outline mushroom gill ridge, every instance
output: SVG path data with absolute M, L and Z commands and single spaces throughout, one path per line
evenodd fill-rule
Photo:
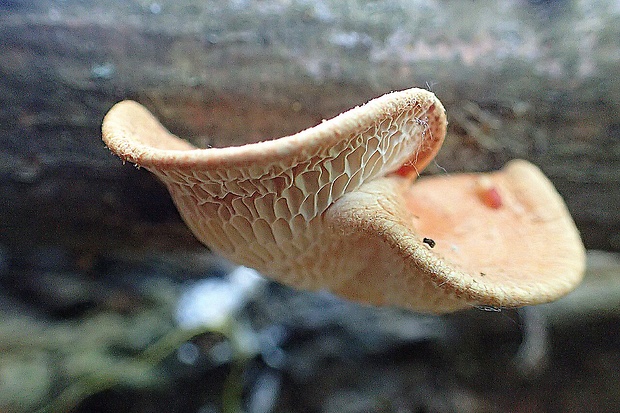
M 404 248 L 399 243 L 389 247 L 390 227 L 378 227 L 370 233 L 358 225 L 374 207 L 362 208 L 344 220 L 338 213 L 327 213 L 332 209 L 338 211 L 340 198 L 364 191 L 365 186 L 377 180 L 386 179 L 400 182 L 399 191 L 407 192 L 416 176 L 434 157 L 445 137 L 446 121 L 444 108 L 434 94 L 420 89 L 411 89 L 385 95 L 313 127 L 287 137 L 237 147 L 198 149 L 171 134 L 144 108 L 135 102 L 127 101 L 115 105 L 105 117 L 102 128 L 103 138 L 109 148 L 122 158 L 150 170 L 166 185 L 185 222 L 201 242 L 232 261 L 255 268 L 274 279 L 297 288 L 331 290 L 351 299 L 372 304 L 393 305 L 426 311 L 449 311 L 473 304 L 485 304 L 485 295 L 456 297 L 450 285 L 419 270 L 429 263 L 418 263 L 413 266 L 393 250 Z M 402 289 L 406 285 L 415 285 L 418 292 L 407 297 L 385 290 Z M 442 302 L 447 300 L 453 304 L 434 307 L 427 302 Z M 393 215 L 407 222 L 411 214 Z M 411 241 L 416 245 L 421 242 L 416 235 Z M 375 255 L 370 249 L 385 255 Z

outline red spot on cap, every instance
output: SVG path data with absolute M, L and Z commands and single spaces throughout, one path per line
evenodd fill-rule
M 490 179 L 480 179 L 477 183 L 477 189 L 478 195 L 483 203 L 487 206 L 493 209 L 498 209 L 503 206 L 503 201 L 500 193 L 496 187 L 492 183 Z
M 400 176 L 407 177 L 411 176 L 412 174 L 416 174 L 417 176 L 417 171 L 413 163 L 412 162 L 408 162 L 402 166 L 394 173 Z

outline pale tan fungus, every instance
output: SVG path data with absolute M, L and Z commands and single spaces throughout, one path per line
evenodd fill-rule
M 514 307 L 551 301 L 567 293 L 578 284 L 584 271 L 585 254 L 578 232 L 560 196 L 540 171 L 525 161 L 514 161 L 500 172 L 424 178 L 413 182 L 438 151 L 445 137 L 446 121 L 444 108 L 434 94 L 417 88 L 388 94 L 289 137 L 235 147 L 200 149 L 169 133 L 143 106 L 127 100 L 114 106 L 103 120 L 103 139 L 111 150 L 125 160 L 149 169 L 165 183 L 186 223 L 201 242 L 232 261 L 255 268 L 271 278 L 295 287 L 314 290 L 326 289 L 356 301 L 376 305 L 391 305 L 427 312 L 446 312 L 479 305 Z

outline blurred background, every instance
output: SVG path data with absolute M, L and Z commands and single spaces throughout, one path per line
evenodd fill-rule
M 0 411 L 5 412 L 334 412 L 620 412 L 620 0 L 260 0 L 0 0 Z M 530 159 L 548 175 L 566 201 L 589 252 L 586 280 L 575 292 L 555 303 L 518 310 L 479 308 L 447 316 L 425 316 L 395 309 L 357 306 L 324 293 L 300 292 L 269 282 L 251 270 L 227 264 L 198 243 L 180 219 L 165 189 L 147 172 L 122 163 L 103 146 L 100 134 L 101 119 L 113 104 L 129 97 L 149 107 L 170 130 L 202 147 L 232 145 L 281 136 L 301 130 L 384 93 L 416 86 L 430 89 L 444 102 L 450 120 L 447 141 L 426 174 L 495 170 L 512 158 Z

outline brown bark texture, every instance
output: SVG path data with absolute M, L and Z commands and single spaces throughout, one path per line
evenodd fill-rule
M 100 123 L 107 110 L 117 101 L 131 97 L 149 107 L 172 131 L 200 145 L 233 145 L 290 134 L 391 90 L 416 86 L 432 89 L 445 104 L 450 122 L 449 136 L 429 174 L 496 169 L 512 158 L 526 158 L 540 166 L 564 196 L 588 248 L 620 250 L 620 8 L 617 1 L 435 0 L 388 0 L 383 2 L 327 0 L 285 1 L 110 0 L 22 1 L 0 1 L 0 243 L 11 246 L 54 244 L 89 250 L 116 248 L 192 249 L 199 246 L 179 218 L 164 188 L 144 171 L 125 165 L 109 153 L 100 140 Z

